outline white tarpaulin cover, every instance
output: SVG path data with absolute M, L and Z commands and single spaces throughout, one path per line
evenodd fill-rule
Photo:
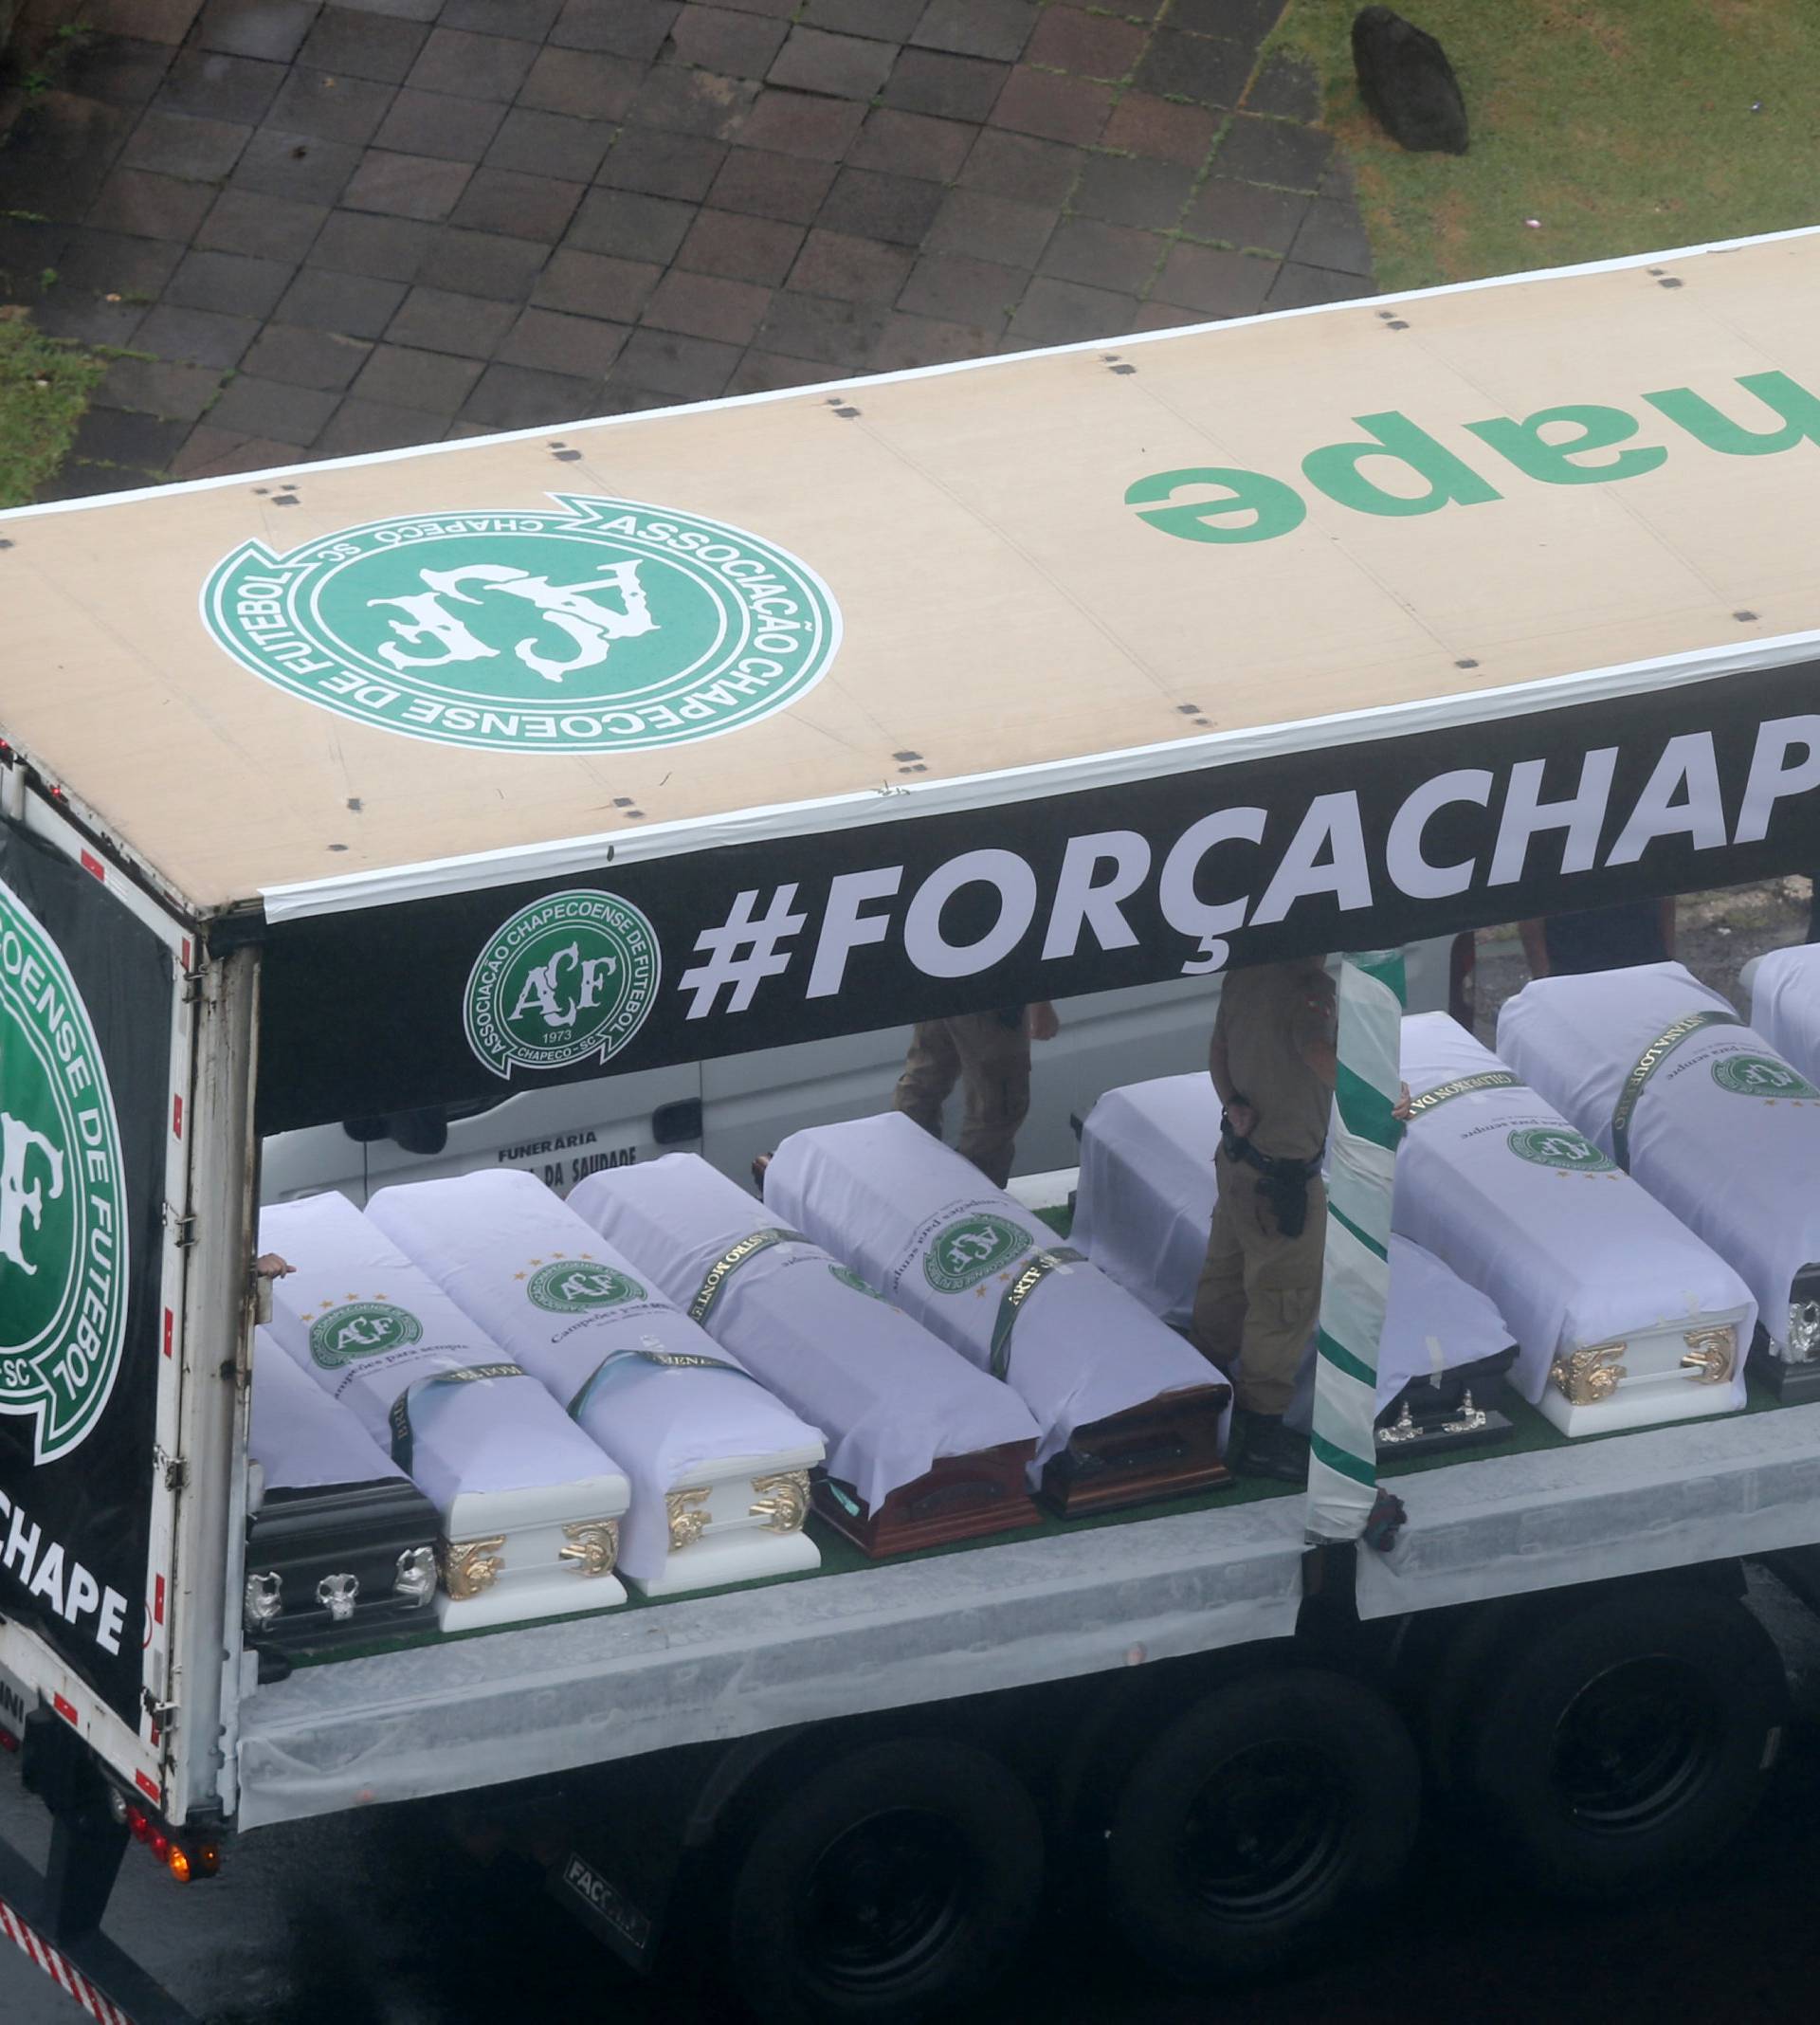
M 778 1216 L 698 1156 L 677 1153 L 635 1167 L 603 1171 L 583 1181 L 569 1198 L 575 1212 L 682 1306 L 701 1299 L 705 1327 L 828 1436 L 829 1474 L 851 1487 L 874 1512 L 893 1490 L 923 1475 L 937 1459 L 1037 1438 L 1036 1425 L 1013 1393 L 981 1374 L 816 1245 L 792 1234 L 771 1240 Z M 737 1253 L 737 1262 L 708 1286 L 709 1276 Z
M 1751 1025 L 1779 1053 L 1811 1081 L 1820 1085 L 1820 944 L 1803 944 L 1768 953 L 1759 959 L 1753 985 Z
M 404 1474 L 366 1432 L 352 1412 L 313 1382 L 274 1340 L 266 1327 L 256 1329 L 248 1444 L 249 1457 L 261 1467 L 264 1489 L 303 1489 L 403 1478 Z
M 1498 1024 L 1499 1053 L 1508 1065 L 1738 1270 L 1752 1289 L 1761 1320 L 1779 1352 L 1786 1352 L 1792 1286 L 1799 1268 L 1820 1259 L 1820 1093 L 1735 1012 L 1730 1001 L 1674 962 L 1537 980 L 1504 1004 Z
M 329 1194 L 299 1202 L 269 1206 L 260 1213 L 260 1250 L 280 1252 L 296 1270 L 274 1283 L 272 1335 L 318 1384 L 351 1408 L 373 1439 L 391 1447 L 392 1405 L 410 1387 L 411 1477 L 445 1512 L 459 1496 L 585 1487 L 580 1503 L 593 1516 L 624 1510 L 628 1490 L 622 1471 L 529 1375 L 429 1384 L 442 1375 L 510 1363 L 500 1348 L 344 1196 Z
M 976 1364 L 1003 1376 L 1030 1410 L 1044 1434 L 1034 1469 L 1065 1447 L 1075 1430 L 1172 1393 L 1220 1380 L 1208 1362 L 1086 1260 L 1055 1262 L 1019 1307 L 1007 1310 L 1004 1296 L 1038 1253 L 1053 1258 L 1058 1248 L 1038 1218 L 901 1113 L 798 1131 L 782 1141 L 766 1174 L 766 1201 L 781 1219 L 819 1243 Z
M 627 1470 L 632 1485 L 631 1505 L 620 1530 L 619 1570 L 643 1581 L 659 1576 L 670 1551 L 665 1494 L 733 1460 L 745 1465 L 744 1475 L 803 1468 L 820 1457 L 821 1435 L 777 1400 L 618 1251 L 532 1174 L 501 1169 L 380 1190 L 366 1214 L 520 1366 L 533 1375 Z
M 1495 1301 L 1521 1345 L 1514 1381 L 1531 1402 L 1541 1400 L 1556 1356 L 1659 1329 L 1690 1329 L 1714 1320 L 1738 1318 L 1740 1347 L 1755 1323 L 1755 1303 L 1738 1275 L 1450 1016 L 1429 1012 L 1404 1020 L 1401 1069 L 1418 1106 L 1399 1154 L 1395 1224 Z M 1742 1358 L 1729 1387 L 1712 1387 L 1702 1404 L 1707 1413 L 1742 1400 Z M 1457 1084 L 1468 1085 L 1425 1109 L 1420 1101 Z

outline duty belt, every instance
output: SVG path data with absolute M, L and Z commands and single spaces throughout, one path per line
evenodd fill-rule
M 1222 1147 L 1230 1159 L 1251 1166 L 1261 1175 L 1260 1190 L 1275 1213 L 1282 1236 L 1294 1239 L 1305 1230 L 1307 1186 L 1320 1172 L 1324 1144 L 1311 1159 L 1301 1160 L 1265 1155 L 1248 1140 L 1223 1131 Z

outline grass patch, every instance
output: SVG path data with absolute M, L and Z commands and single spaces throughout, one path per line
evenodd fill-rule
M 106 369 L 106 362 L 71 346 L 47 338 L 32 327 L 22 310 L 0 309 L 0 508 L 27 504 L 61 466 L 94 389 Z
M 1322 80 L 1326 119 L 1354 163 L 1380 287 L 1390 291 L 1691 245 L 1820 222 L 1811 162 L 1820 103 L 1820 9 L 1808 0 L 1418 0 L 1410 16 L 1442 42 L 1460 79 L 1474 138 L 1465 157 L 1403 154 L 1360 106 L 1352 69 L 1350 29 L 1357 0 L 1294 0 L 1273 44 L 1312 63 Z

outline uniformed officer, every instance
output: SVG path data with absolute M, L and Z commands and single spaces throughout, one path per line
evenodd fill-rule
M 1222 1140 L 1216 1158 L 1218 1195 L 1192 1314 L 1194 1339 L 1208 1359 L 1234 1378 L 1235 1413 L 1228 1460 L 1238 1472 L 1302 1482 L 1307 1474 L 1307 1447 L 1282 1424 L 1301 1359 L 1312 1338 L 1319 1311 L 1327 1201 L 1320 1171 L 1337 1074 L 1337 995 L 1320 957 L 1235 970 L 1225 978 L 1210 1049 L 1210 1073 L 1223 1106 Z
M 937 1137 L 940 1137 L 943 1106 L 958 1081 L 963 1085 L 965 1107 L 956 1148 L 996 1186 L 1003 1188 L 1010 1177 L 1015 1135 L 1029 1108 L 1030 1042 L 1050 1040 L 1059 1031 L 1059 1020 L 1050 1002 L 1037 1002 L 998 1011 L 918 1023 L 894 1094 L 894 1107 Z

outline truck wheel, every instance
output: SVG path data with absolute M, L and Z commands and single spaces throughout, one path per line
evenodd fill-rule
M 1774 1642 L 1740 1602 L 1693 1586 L 1655 1587 L 1607 1595 L 1556 1620 L 1533 1626 L 1502 1651 L 1485 1699 L 1473 1713 L 1468 1781 L 1533 1884 L 1573 1897 L 1604 1897 L 1695 1866 L 1708 1867 L 1718 1847 L 1744 1824 L 1759 1797 L 1787 1714 L 1787 1682 Z
M 733 1986 L 758 2018 L 890 2023 L 919 2019 L 977 1995 L 1006 1967 L 1029 1928 L 1042 1889 L 1043 1837 L 1035 1808 L 1022 1784 L 994 1758 L 978 1749 L 943 1740 L 909 1738 L 870 1744 L 818 1769 L 755 1820 L 732 1887 L 728 1930 Z
M 1421 1785 L 1418 1756 L 1400 1720 L 1374 1692 L 1338 1674 L 1299 1669 L 1235 1680 L 1192 1705 L 1137 1760 L 1114 1807 L 1106 1850 L 1108 1897 L 1115 1924 L 1143 1959 L 1182 1980 L 1261 1972 L 1303 1950 L 1342 1912 L 1392 1885 L 1417 1831 Z

